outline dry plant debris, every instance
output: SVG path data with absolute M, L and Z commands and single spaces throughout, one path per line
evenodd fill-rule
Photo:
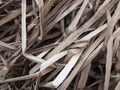
M 0 90 L 120 90 L 120 0 L 0 0 Z

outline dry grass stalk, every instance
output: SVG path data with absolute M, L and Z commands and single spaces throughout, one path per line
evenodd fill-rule
M 115 90 L 119 90 L 120 86 L 120 82 L 119 81 L 115 89 Z
M 42 59 L 29 54 L 25 53 L 27 46 L 27 38 L 26 33 L 27 35 L 26 26 L 26 0 L 23 0 L 22 3 L 22 22 L 21 20 L 22 24 L 22 52 L 24 56 L 35 62 L 40 63 L 45 61 Z M 40 8 L 43 6 L 41 5 L 38 7 Z M 38 0 L 37 3 L 38 5 Z
M 105 6 L 107 7 L 104 7 L 104 11 L 102 10 L 101 10 L 97 12 L 96 13 L 90 20 L 86 23 L 78 30 L 74 32 L 62 42 L 61 43 L 61 44 L 56 47 L 53 51 L 50 51 L 52 52 L 48 54 L 47 58 L 51 57 L 51 56 L 55 54 L 53 53 L 58 53 L 74 42 L 83 32 L 84 31 L 88 28 L 94 23 L 95 23 L 95 21 L 101 17 L 108 9 L 109 7 L 109 9 L 112 8 L 113 4 L 117 2 L 115 1 L 114 1 L 109 4 Z
M 117 22 L 119 18 L 120 12 L 119 7 L 120 9 L 120 1 L 114 13 L 114 15 L 113 15 L 108 23 L 108 27 L 107 30 L 108 28 L 106 36 L 105 44 L 107 44 L 108 41 L 113 31 L 114 27 Z
M 19 9 L 17 10 L 11 11 L 6 17 L 1 19 L 0 22 L 0 26 L 1 26 L 8 22 L 17 17 L 21 14 L 21 9 Z M 32 9 L 31 6 L 28 6 L 27 11 L 28 12 Z
M 119 83 L 120 75 L 120 46 L 120 10 L 119 12 L 120 4 L 120 0 L 31 0 L 0 0 L 0 90 L 33 90 L 44 90 L 48 89 L 51 90 L 55 89 L 60 90 L 96 90 L 119 90 L 120 86 L 120 81 Z
M 109 90 L 109 86 L 110 76 L 112 64 L 113 52 L 113 41 L 115 37 L 116 39 L 117 34 L 118 36 L 120 32 L 120 28 L 118 28 L 113 34 L 110 38 L 107 45 L 107 52 L 106 61 L 107 59 L 106 64 L 106 73 L 105 78 L 106 76 L 104 86 L 104 90 Z M 108 69 L 108 67 L 109 67 L 109 68 Z
M 91 65 L 90 63 L 86 68 L 83 68 L 85 69 L 81 72 L 81 76 L 77 86 L 77 90 L 83 90 L 84 89 L 87 82 L 88 76 L 90 71 Z
M 80 56 L 83 51 L 82 49 L 80 52 L 72 57 L 68 63 L 60 73 L 56 78 L 54 81 L 50 82 L 49 81 L 46 85 L 45 83 L 45 87 L 49 87 L 56 88 L 63 82 L 70 72 L 73 67 L 74 67 Z M 64 77 L 63 75 L 64 73 Z
M 78 23 L 78 22 L 80 19 L 84 11 L 84 10 L 86 7 L 89 1 L 90 0 L 84 0 L 84 1 L 80 9 L 77 14 L 68 27 L 68 28 L 67 32 L 70 33 L 74 31 L 77 27 L 76 27 Z

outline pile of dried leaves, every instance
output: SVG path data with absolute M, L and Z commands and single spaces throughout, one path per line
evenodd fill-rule
M 0 90 L 67 90 L 120 90 L 120 0 L 0 0 Z

